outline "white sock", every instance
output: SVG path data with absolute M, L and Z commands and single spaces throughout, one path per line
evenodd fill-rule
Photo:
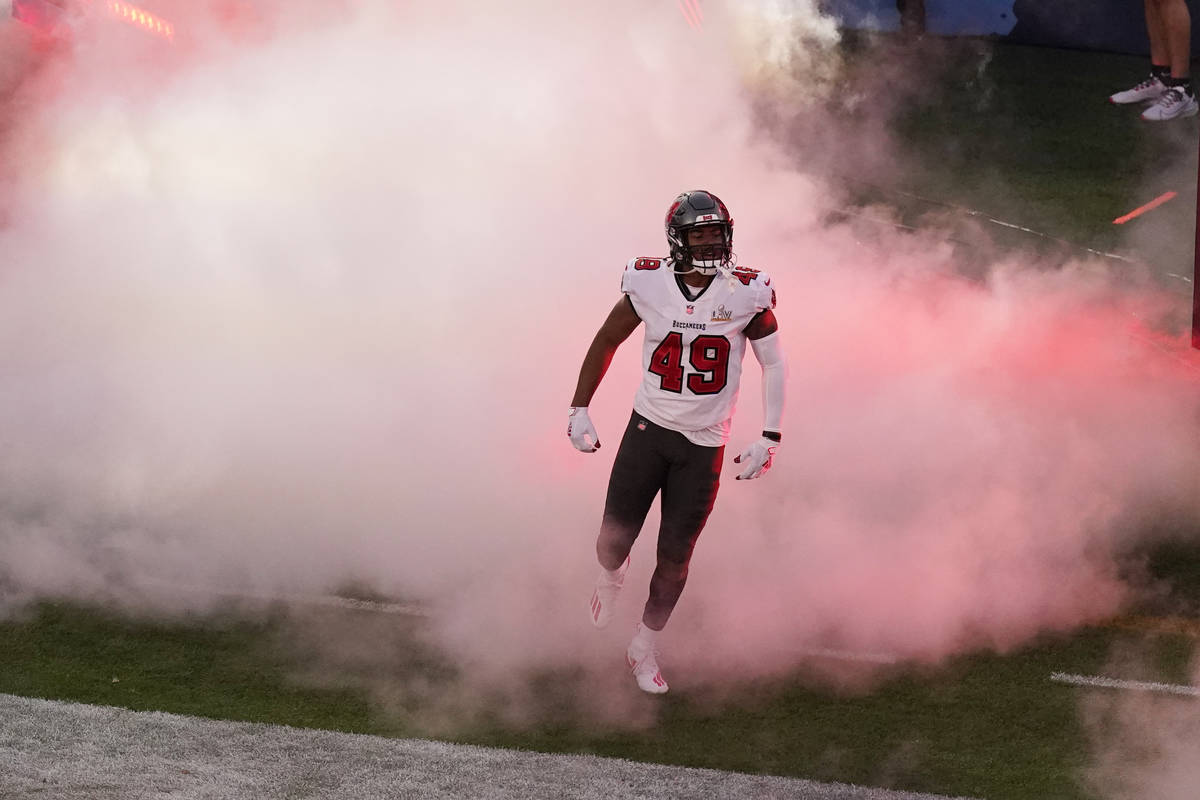
M 618 583 L 622 581 L 625 573 L 631 560 L 628 557 L 617 570 L 610 571 L 602 566 L 602 569 L 608 581 L 612 583 Z
M 653 649 L 656 643 L 658 635 L 661 631 L 656 631 L 639 622 L 636 628 L 632 643 L 637 645 L 641 649 Z

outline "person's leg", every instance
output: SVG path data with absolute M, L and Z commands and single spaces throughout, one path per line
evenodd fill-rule
M 900 15 L 900 26 L 902 32 L 911 35 L 917 35 L 925 33 L 925 0 L 897 0 L 897 8 Z
M 1190 17 L 1185 0 L 1146 0 L 1148 24 L 1153 17 L 1159 21 L 1160 31 L 1157 35 L 1165 40 L 1165 50 L 1170 69 L 1169 74 L 1160 78 L 1166 89 L 1151 106 L 1142 112 L 1142 118 L 1151 121 L 1163 121 L 1196 115 L 1200 109 L 1193 92 L 1190 81 Z
M 639 533 L 655 496 L 664 484 L 668 465 L 659 440 L 666 432 L 652 426 L 635 412 L 626 430 L 613 465 L 600 532 L 596 544 L 597 557 L 602 569 L 596 581 L 589 605 L 589 612 L 593 626 L 604 628 L 612 621 L 623 584 L 630 551 Z
M 1167 70 L 1171 67 L 1171 60 L 1168 45 L 1168 34 L 1164 23 L 1162 6 L 1159 0 L 1145 0 L 1144 5 L 1147 30 L 1150 46 L 1151 61 L 1153 66 Z
M 686 584 L 691 554 L 715 503 L 724 451 L 723 447 L 711 448 L 694 445 L 684 439 L 680 449 L 683 458 L 673 463 L 662 492 L 662 520 L 658 539 L 656 568 L 651 580 L 649 596 L 643 614 L 643 624 L 653 630 L 663 630 Z
M 1144 8 L 1148 38 L 1150 43 L 1151 66 L 1150 75 L 1133 87 L 1110 95 L 1109 102 L 1120 105 L 1159 100 L 1167 92 L 1172 68 L 1171 52 L 1169 48 L 1170 39 L 1164 14 L 1164 0 L 1144 0 Z M 1181 4 L 1186 0 L 1178 0 Z
M 693 549 L 713 507 L 718 487 L 724 447 L 700 447 L 689 442 L 680 434 L 671 448 L 672 462 L 662 494 L 662 522 L 659 533 L 656 568 L 651 580 L 649 596 L 643 614 L 626 652 L 627 663 L 639 686 L 645 692 L 659 694 L 669 690 L 658 666 L 657 635 L 665 626 L 683 590 Z
M 1158 6 L 1158 15 L 1160 19 L 1161 29 L 1160 35 L 1165 38 L 1166 62 L 1170 67 L 1171 78 L 1182 79 L 1188 78 L 1190 74 L 1190 16 L 1185 0 L 1148 0 L 1148 4 L 1152 2 Z M 1152 61 L 1153 59 L 1153 42 L 1152 44 Z
M 656 495 L 665 482 L 668 466 L 655 441 L 663 431 L 642 419 L 635 412 L 626 429 L 612 468 L 601 526 L 596 546 L 598 560 L 603 568 L 611 572 L 620 569 L 628 557 Z

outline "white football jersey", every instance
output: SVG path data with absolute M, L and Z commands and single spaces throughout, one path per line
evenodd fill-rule
M 643 378 L 634 401 L 634 410 L 656 424 L 682 433 L 692 442 L 706 446 L 722 446 L 726 441 L 739 389 L 741 369 L 747 340 L 743 330 L 759 312 L 774 308 L 775 296 L 768 273 L 739 266 L 730 273 L 718 273 L 702 293 L 690 300 L 681 284 L 683 279 L 672 271 L 669 259 L 635 258 L 629 261 L 622 276 L 621 291 L 628 295 L 645 328 L 642 358 Z

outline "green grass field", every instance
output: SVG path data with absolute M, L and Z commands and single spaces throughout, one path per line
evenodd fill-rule
M 948 207 L 959 206 L 1045 234 L 1045 238 L 995 225 L 986 225 L 991 244 L 1065 258 L 1089 255 L 1084 248 L 1119 254 L 1148 265 L 1169 289 L 1191 291 L 1170 274 L 1191 276 L 1197 178 L 1197 122 L 1195 117 L 1160 126 L 1139 120 L 1140 107 L 1115 107 L 1106 102 L 1107 95 L 1139 79 L 1146 69 L 1143 58 L 963 40 L 940 39 L 907 45 L 891 39 L 850 35 L 844 47 L 852 64 L 850 90 L 890 95 L 886 108 L 888 128 L 895 134 L 895 151 L 864 169 L 850 170 L 848 163 L 859 153 L 833 154 L 831 174 L 846 176 L 853 197 L 863 203 L 882 203 L 895 209 L 904 224 L 950 226 L 973 219 Z M 1150 214 L 1117 227 L 1112 221 L 1169 190 L 1178 196 Z M 902 65 L 900 82 L 881 85 L 871 74 L 879 59 L 894 59 Z M 940 76 L 936 84 L 903 82 L 909 70 Z M 864 111 L 846 113 L 849 122 Z
M 516 727 L 496 718 L 460 725 L 431 724 L 419 696 L 381 710 L 369 690 L 370 676 L 349 671 L 336 687 L 313 680 L 292 612 L 282 608 L 249 617 L 227 613 L 167 620 L 133 619 L 69 603 L 46 602 L 0 625 L 0 692 L 202 716 L 397 736 L 429 736 L 463 742 L 555 752 L 595 753 L 651 762 L 790 776 L 1000 800 L 1084 800 L 1094 797 L 1082 775 L 1089 758 L 1088 736 L 1078 715 L 1080 689 L 1050 682 L 1050 673 L 1110 674 L 1112 652 L 1136 653 L 1140 673 L 1114 676 L 1186 684 L 1196 636 L 1116 623 L 1043 638 L 1014 652 L 966 654 L 934 668 L 898 666 L 869 691 L 842 693 L 796 679 L 726 689 L 717 705 L 681 691 L 644 702 L 660 705 L 655 725 L 641 730 L 597 730 L 582 723 L 572 704 L 577 677 L 548 678 L 532 723 Z M 1172 275 L 1190 275 L 1196 195 L 1196 119 L 1152 127 L 1138 120 L 1135 111 L 1107 106 L 1106 95 L 1141 76 L 1140 58 L 970 42 L 936 42 L 940 83 L 903 94 L 887 121 L 899 137 L 891 163 L 847 177 L 847 191 L 857 203 L 891 206 L 904 224 L 947 226 L 947 206 L 961 206 L 1045 233 L 1050 239 L 992 225 L 993 245 L 1069 255 L 1080 251 L 1061 242 L 1123 255 L 1149 265 L 1164 287 L 1184 294 L 1191 287 Z M 1200 536 L 1184 527 L 1170 543 L 1128 559 L 1159 587 L 1134 614 L 1200 620 Z M 403 643 L 396 669 L 408 679 L 452 691 L 458 679 L 452 667 L 420 643 L 421 619 L 394 615 L 376 623 Z M 1110 220 L 1170 189 L 1180 194 L 1173 202 L 1119 230 Z M 854 37 L 844 44 L 848 57 L 862 62 L 893 41 Z M 323 614 L 357 617 L 371 612 L 327 609 Z
M 494 721 L 447 729 L 444 722 L 430 726 L 420 700 L 382 711 L 371 701 L 370 676 L 349 669 L 334 688 L 308 679 L 304 652 L 289 641 L 292 621 L 285 610 L 252 622 L 225 614 L 174 622 L 139 621 L 72 605 L 45 604 L 25 621 L 0 624 L 0 692 L 219 718 L 395 736 L 425 737 L 546 752 L 590 753 L 658 763 L 790 776 L 993 799 L 1091 797 L 1078 780 L 1089 753 L 1077 713 L 1079 688 L 1050 682 L 1050 673 L 1104 674 L 1113 650 L 1138 654 L 1143 670 L 1130 678 L 1184 684 L 1196 640 L 1190 634 L 1135 631 L 1117 625 L 1048 637 L 1009 654 L 975 653 L 932 668 L 897 667 L 880 684 L 865 692 L 838 692 L 793 680 L 723 689 L 719 703 L 683 692 L 643 700 L 658 710 L 651 727 L 626 732 L 583 724 L 571 705 L 572 692 L 587 690 L 573 676 L 546 678 L 532 723 L 516 726 Z M 456 689 L 454 672 L 414 641 L 412 659 L 395 667 L 410 680 L 432 680 L 449 693 Z M 393 616 L 382 623 L 402 634 L 415 634 L 422 621 Z M 333 614 L 362 615 L 363 611 L 329 611 Z

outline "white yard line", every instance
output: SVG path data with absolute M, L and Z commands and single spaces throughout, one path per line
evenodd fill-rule
M 1118 679 L 1101 676 L 1089 676 L 1055 672 L 1049 677 L 1052 681 L 1074 685 L 1127 690 L 1168 693 L 1187 696 L 1200 697 L 1200 688 L 1192 686 Z
M 427 617 L 431 615 L 428 609 L 413 603 L 402 603 L 386 602 L 349 598 L 333 595 L 270 594 L 266 593 L 228 592 L 227 595 L 239 599 L 248 599 L 271 603 L 276 602 L 284 602 L 299 605 L 309 605 L 367 611 L 377 613 Z
M 1024 226 L 995 218 L 984 212 L 964 206 L 924 197 L 913 193 L 897 190 L 889 190 L 864 182 L 865 184 L 884 191 L 918 200 L 930 204 L 951 208 L 972 217 L 978 218 L 999 226 L 1024 232 L 1035 236 L 1053 241 L 1100 256 L 1132 264 L 1137 264 L 1135 260 L 1119 254 L 1097 250 Z
M 837 660 L 872 663 L 888 665 L 896 664 L 898 660 L 896 656 L 885 653 L 876 653 L 820 648 L 816 649 L 804 649 L 797 651 L 799 655 Z
M 555 755 L 245 723 L 224 722 L 169 714 L 39 700 L 0 694 L 0 797 L 52 797 L 58 800 L 137 800 L 170 796 L 178 800 L 273 800 L 277 798 L 338 800 L 486 798 L 490 800 L 604 800 L 697 798 L 703 800 L 773 798 L 796 800 L 948 800 L 940 796 L 785 778 L 648 764 L 594 756 Z
M 413 603 L 386 602 L 351 598 L 334 595 L 300 594 L 296 593 L 273 593 L 250 590 L 221 588 L 212 586 L 191 585 L 146 578 L 136 580 L 135 584 L 160 590 L 166 588 L 172 591 L 217 598 L 268 603 L 285 603 L 300 605 L 331 607 L 407 616 L 430 617 L 431 613 L 428 607 Z

